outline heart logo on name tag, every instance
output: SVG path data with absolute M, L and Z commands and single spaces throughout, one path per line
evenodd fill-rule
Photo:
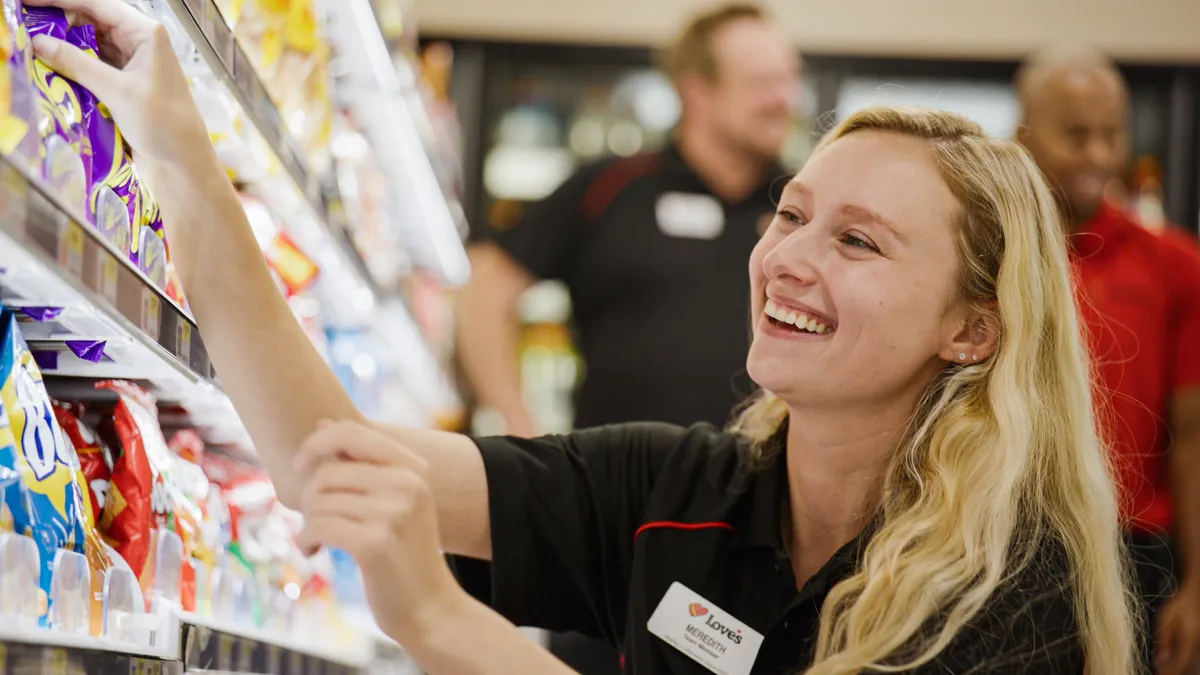
M 647 624 L 649 632 L 717 675 L 750 675 L 764 637 L 725 610 L 678 582 L 673 582 Z

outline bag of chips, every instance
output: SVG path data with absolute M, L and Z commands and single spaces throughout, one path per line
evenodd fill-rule
M 110 555 L 111 548 L 102 542 L 98 529 L 100 509 L 98 505 L 103 503 L 107 490 L 104 478 L 90 478 L 97 474 L 110 475 L 104 457 L 105 453 L 96 434 L 81 421 L 76 413 L 63 403 L 55 406 L 56 417 L 75 453 L 77 460 L 74 470 L 81 495 L 87 493 L 81 513 L 83 518 L 84 552 L 89 564 L 90 577 L 89 632 L 95 636 L 103 635 L 103 620 L 105 575 L 114 563 Z
M 209 576 L 215 555 L 210 549 L 205 527 L 208 517 L 207 510 L 210 482 L 198 462 L 204 453 L 204 442 L 197 433 L 191 430 L 182 430 L 173 435 L 169 444 L 173 459 L 172 475 L 177 489 L 176 518 L 176 530 L 183 542 L 184 561 L 181 580 L 182 607 L 187 611 L 197 611 L 198 607 L 207 605 L 209 598 L 196 596 L 207 589 L 198 587 L 196 580 L 198 566 L 203 568 L 202 575 Z
M 17 468 L 29 490 L 30 508 L 27 522 L 13 521 L 17 531 L 29 531 L 38 543 L 41 558 L 40 591 L 43 624 L 49 620 L 50 592 L 56 554 L 60 548 L 84 554 L 85 537 L 82 493 L 76 478 L 77 457 L 58 423 L 40 372 L 21 334 L 15 314 L 5 309 L 0 315 L 0 398 L 6 411 L 17 450 Z
M 111 450 L 111 465 L 106 497 L 103 501 L 99 519 L 100 529 L 113 547 L 140 577 L 149 556 L 154 518 L 152 499 L 154 480 L 145 445 L 143 427 L 139 422 L 139 416 L 143 417 L 147 414 L 138 399 L 136 388 L 128 383 L 112 381 L 97 384 L 97 388 L 114 390 L 118 395 L 118 401 L 111 414 L 103 415 L 98 430 Z M 93 476 L 102 478 L 100 467 L 95 467 Z
M 64 201 L 85 212 L 92 164 L 91 147 L 84 129 L 83 113 L 76 88 L 71 82 L 38 59 L 33 59 L 31 75 L 35 86 L 40 95 L 42 114 L 39 118 L 39 135 L 44 146 L 45 158 L 43 177 Z M 63 11 L 54 7 L 23 7 L 23 20 L 29 37 L 44 35 L 60 40 L 66 40 L 70 25 Z
M 3 46 L 0 50 L 7 60 L 8 104 L 4 117 L 0 121 L 0 153 L 19 159 L 22 166 L 33 171 L 41 171 L 43 151 L 38 134 L 39 120 L 41 113 L 39 96 L 33 83 L 33 60 L 29 36 L 25 26 L 22 3 L 18 0 L 7 0 L 0 4 L 0 10 L 3 14 Z
M 158 565 L 159 540 L 165 532 L 177 533 L 177 505 L 181 499 L 172 480 L 172 463 L 171 454 L 158 422 L 156 401 L 153 396 L 133 383 L 122 381 L 106 381 L 96 386 L 116 391 L 119 399 L 113 415 L 113 424 L 124 454 L 137 461 L 138 479 L 145 479 L 148 474 L 150 516 L 148 545 L 130 553 L 143 557 L 140 565 L 130 558 L 125 558 L 139 576 L 144 596 L 148 604 L 153 601 Z M 114 458 L 114 470 L 110 491 L 114 496 L 118 488 L 117 458 Z

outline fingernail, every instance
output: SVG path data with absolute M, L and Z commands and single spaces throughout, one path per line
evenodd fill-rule
M 53 56 L 58 49 L 58 41 L 48 36 L 39 34 L 33 37 L 32 42 L 32 46 L 35 53 L 39 56 Z

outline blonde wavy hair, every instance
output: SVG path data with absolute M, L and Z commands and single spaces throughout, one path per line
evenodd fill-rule
M 950 364 L 935 378 L 913 415 L 902 442 L 886 468 L 875 534 L 863 551 L 859 571 L 833 588 L 823 607 L 814 665 L 806 675 L 839 675 L 867 671 L 894 672 L 930 661 L 985 607 L 989 599 L 1048 542 L 1058 540 L 1066 552 L 1078 626 L 1090 675 L 1127 675 L 1135 671 L 1133 609 L 1119 528 L 1117 500 L 1107 455 L 1094 419 L 1088 365 L 1076 311 L 1064 235 L 1053 196 L 1030 157 L 1017 144 L 988 137 L 975 123 L 951 113 L 919 109 L 873 108 L 854 114 L 826 136 L 815 152 L 863 129 L 896 132 L 927 140 L 931 157 L 962 207 L 957 224 L 960 298 L 994 317 L 1001 333 L 998 348 L 986 362 L 964 367 Z M 770 442 L 787 422 L 787 408 L 780 400 L 765 392 L 749 402 L 731 428 L 748 440 L 749 460 L 760 465 L 771 460 L 781 444 Z

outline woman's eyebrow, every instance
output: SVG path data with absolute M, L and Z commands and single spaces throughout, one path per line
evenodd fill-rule
M 853 205 L 846 205 L 841 208 L 842 212 L 857 218 L 863 218 L 878 223 L 886 228 L 898 239 L 903 243 L 907 243 L 907 239 L 904 235 L 901 228 L 893 221 L 870 209 L 864 207 Z
M 908 239 L 903 233 L 903 228 L 899 227 L 894 221 L 868 208 L 851 204 L 841 206 L 841 212 L 856 218 L 863 219 L 878 223 L 886 228 L 899 240 L 903 243 L 907 243 Z M 792 180 L 785 185 L 781 198 L 790 196 L 794 198 L 811 197 L 814 193 L 809 186 L 797 180 Z

